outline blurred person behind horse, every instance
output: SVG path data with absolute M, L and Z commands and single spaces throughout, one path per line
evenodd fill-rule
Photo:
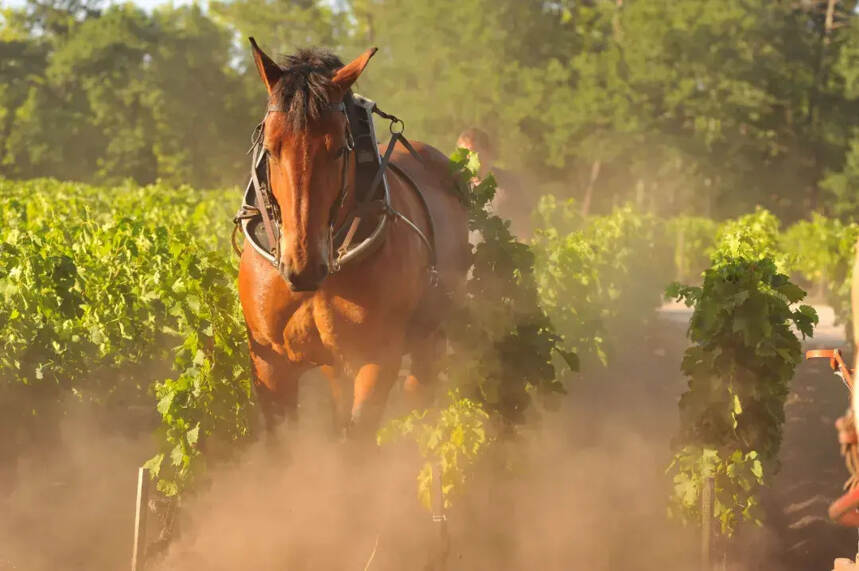
M 511 223 L 511 231 L 518 240 L 527 240 L 531 233 L 531 213 L 534 207 L 534 202 L 529 194 L 525 192 L 518 176 L 509 170 L 494 166 L 497 156 L 495 146 L 487 133 L 476 127 L 471 127 L 463 131 L 459 136 L 455 145 L 459 148 L 465 148 L 478 154 L 480 165 L 478 174 L 482 178 L 491 173 L 497 182 L 496 194 L 490 205 L 492 212 Z

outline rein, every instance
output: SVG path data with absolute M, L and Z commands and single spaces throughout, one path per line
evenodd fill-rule
M 420 163 L 424 161 L 405 137 L 403 121 L 395 116 L 381 111 L 375 103 L 356 95 L 348 95 L 349 103 L 390 121 L 391 138 L 373 179 L 363 198 L 356 196 L 356 207 L 346 215 L 341 227 L 335 227 L 348 197 L 348 182 L 349 164 L 356 147 L 346 101 L 331 105 L 328 110 L 344 113 L 346 120 L 346 143 L 337 153 L 342 156 L 340 189 L 329 211 L 329 273 L 336 273 L 345 266 L 363 259 L 381 245 L 389 219 L 400 219 L 415 232 L 426 247 L 430 258 L 429 270 L 431 285 L 438 284 L 437 262 L 434 244 L 434 226 L 430 210 L 418 186 L 410 176 L 389 161 L 398 142 Z M 252 157 L 250 188 L 251 186 L 258 206 L 253 206 L 244 202 L 233 220 L 235 225 L 232 237 L 233 248 L 240 255 L 235 239 L 240 224 L 254 247 L 280 271 L 280 237 L 281 215 L 270 184 L 268 154 L 263 145 L 265 121 L 269 113 L 286 111 L 270 104 L 263 119 L 253 131 L 251 147 L 248 152 Z M 390 167 L 413 188 L 429 221 L 429 236 L 405 215 L 394 208 L 385 173 Z M 260 217 L 270 245 L 270 252 L 263 251 L 250 238 L 247 222 Z M 351 247 L 361 221 L 368 214 L 379 214 L 379 222 L 369 236 L 356 246 Z M 381 184 L 383 190 L 381 200 L 373 199 Z M 341 237 L 342 241 L 335 252 L 335 241 Z

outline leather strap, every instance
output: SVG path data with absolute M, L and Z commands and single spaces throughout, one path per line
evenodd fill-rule
M 346 217 L 340 227 L 335 230 L 335 225 L 348 193 L 347 180 L 350 156 L 355 150 L 346 100 L 337 104 L 331 105 L 330 110 L 344 112 L 346 116 L 346 146 L 342 149 L 341 178 L 341 188 L 329 212 L 330 227 L 329 232 L 332 274 L 340 269 L 342 261 L 356 261 L 359 249 L 364 256 L 375 243 L 382 238 L 387 219 L 392 217 L 399 218 L 417 233 L 429 251 L 431 283 L 437 284 L 437 266 L 433 217 L 426 200 L 415 181 L 402 169 L 390 162 L 396 143 L 403 145 L 413 158 L 423 165 L 423 159 L 403 134 L 403 122 L 394 116 L 383 112 L 374 104 L 371 111 L 391 121 L 391 139 L 368 190 Z M 264 118 L 253 132 L 251 150 L 252 156 L 251 183 L 257 204 L 257 211 L 253 212 L 243 206 L 233 222 L 243 224 L 244 232 L 248 234 L 247 220 L 259 216 L 270 244 L 270 262 L 279 267 L 279 213 L 271 192 L 268 165 L 268 156 L 263 145 Z M 405 180 L 418 196 L 428 221 L 428 236 L 411 220 L 393 207 L 385 175 L 389 167 Z M 381 216 L 380 221 L 372 235 L 356 248 L 355 252 L 348 252 L 349 247 L 355 236 L 363 214 L 378 208 Z M 345 237 L 334 258 L 334 240 L 345 231 Z M 286 112 L 281 107 L 270 105 L 266 110 L 266 116 L 273 112 Z M 384 189 L 383 197 L 376 199 L 376 194 L 381 184 Z
M 271 216 L 273 212 L 273 207 L 270 202 L 270 191 L 267 178 L 265 182 L 266 186 L 264 189 L 263 184 L 259 179 L 259 169 L 261 165 L 265 165 L 266 174 L 268 172 L 267 163 L 267 153 L 263 148 L 261 142 L 254 147 L 251 174 L 258 205 L 260 209 L 263 225 L 270 242 L 270 247 L 273 255 L 279 248 L 279 229 L 275 229 Z

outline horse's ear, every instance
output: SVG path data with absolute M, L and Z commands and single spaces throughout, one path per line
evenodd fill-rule
M 371 58 L 377 51 L 377 47 L 372 47 L 352 61 L 338 70 L 332 79 L 332 83 L 343 95 L 351 87 L 361 74 Z
M 282 74 L 281 68 L 266 54 L 260 49 L 253 37 L 249 37 L 249 41 L 251 45 L 254 59 L 259 74 L 266 86 L 268 92 L 271 93 Z

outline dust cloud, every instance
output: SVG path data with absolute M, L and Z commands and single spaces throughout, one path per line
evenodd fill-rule
M 128 567 L 133 532 L 132 525 L 135 496 L 136 469 L 152 452 L 156 443 L 149 430 L 136 436 L 118 432 L 116 418 L 103 418 L 95 407 L 75 401 L 62 407 L 69 412 L 59 423 L 55 437 L 35 443 L 19 457 L 15 466 L 4 466 L 6 475 L 0 487 L 0 571 L 114 570 Z M 135 412 L 124 411 L 125 424 Z
M 450 543 L 448 569 L 638 570 L 688 569 L 697 567 L 697 535 L 666 518 L 666 503 L 670 482 L 664 472 L 670 456 L 669 442 L 676 425 L 676 398 L 682 386 L 675 361 L 665 357 L 661 338 L 653 339 L 625 357 L 616 369 L 575 382 L 560 411 L 545 414 L 540 427 L 530 429 L 504 452 L 512 462 L 503 470 L 491 459 L 476 468 L 466 494 L 455 498 L 448 515 Z M 217 470 L 208 489 L 185 503 L 179 538 L 154 568 L 168 570 L 253 568 L 261 570 L 358 569 L 390 570 L 427 568 L 438 529 L 417 501 L 415 477 L 419 461 L 415 451 L 405 444 L 381 449 L 334 442 L 320 429 L 324 423 L 311 417 L 307 422 L 315 429 L 282 429 L 273 440 L 256 443 L 235 463 Z M 668 337 L 683 339 L 674 329 Z
M 275 443 L 258 443 L 236 464 L 219 470 L 210 488 L 187 504 L 179 538 L 155 568 L 161 570 L 226 569 L 423 569 L 430 559 L 437 529 L 415 495 L 415 470 L 418 460 L 408 447 L 355 450 L 350 443 L 338 444 L 303 433 L 282 431 Z M 619 424 L 598 428 L 600 442 L 613 442 L 609 448 L 597 442 L 578 451 L 554 420 L 507 453 L 518 458 L 512 472 L 492 473 L 485 467 L 475 475 L 466 497 L 458 497 L 449 513 L 449 569 L 622 569 L 630 565 L 640 570 L 689 568 L 677 562 L 690 558 L 689 532 L 671 526 L 665 519 L 664 441 L 655 445 Z
M 531 427 L 504 452 L 509 464 L 501 470 L 493 458 L 478 466 L 467 488 L 449 511 L 449 570 L 685 570 L 697 568 L 697 530 L 683 527 L 666 517 L 666 501 L 671 483 L 665 472 L 677 420 L 676 401 L 685 386 L 677 365 L 684 346 L 685 319 L 664 314 L 646 331 L 636 332 L 634 343 L 624 344 L 612 366 L 572 380 L 560 411 L 544 413 L 540 427 Z M 147 570 L 314 570 L 341 569 L 396 570 L 428 568 L 438 528 L 416 497 L 417 452 L 407 443 L 380 448 L 338 441 L 329 435 L 325 384 L 309 378 L 303 384 L 300 423 L 250 445 L 231 462 L 211 467 L 209 481 L 182 503 L 174 541 L 148 564 Z M 137 439 L 111 432 L 84 410 L 64 421 L 59 448 L 20 459 L 17 486 L 0 501 L 0 570 L 115 570 L 129 567 L 132 538 L 136 468 L 150 454 L 154 443 L 149 437 Z M 768 555 L 780 547 L 772 529 L 751 534 L 747 569 L 787 569 L 765 565 Z

